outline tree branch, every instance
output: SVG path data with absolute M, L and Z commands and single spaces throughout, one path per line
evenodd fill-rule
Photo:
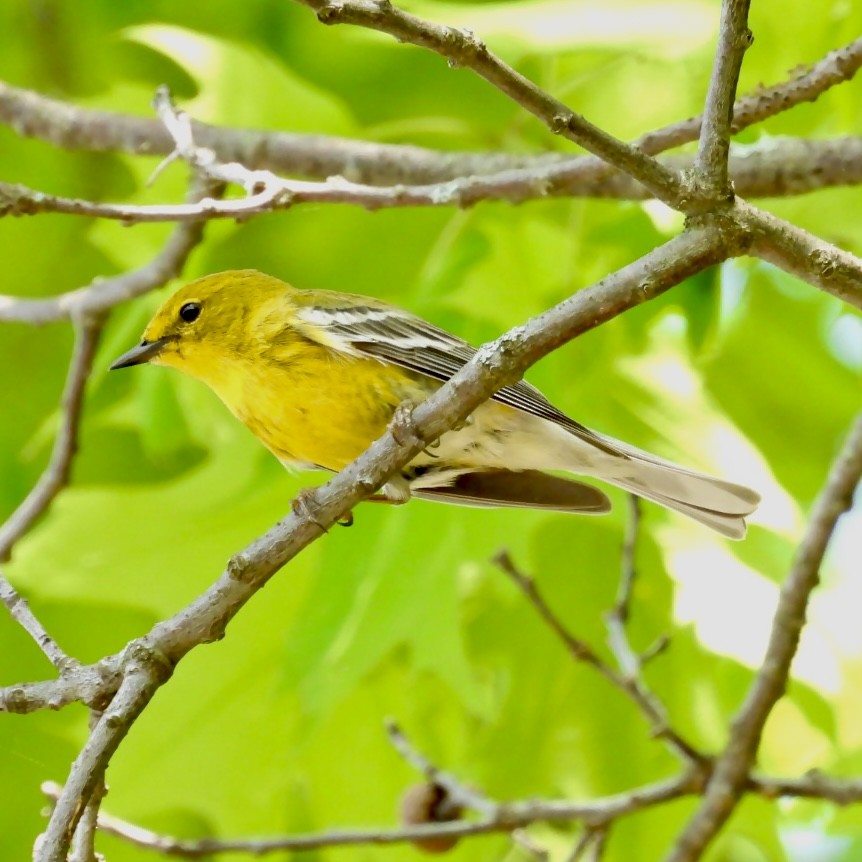
M 310 834 L 269 838 L 223 839 L 208 838 L 192 840 L 157 834 L 104 813 L 98 815 L 98 828 L 143 848 L 182 858 L 198 858 L 216 853 L 243 852 L 259 855 L 287 850 L 300 851 L 335 846 L 368 845 L 384 845 L 419 841 L 423 839 L 449 837 L 458 838 L 494 832 L 507 832 L 539 822 L 579 821 L 596 826 L 696 792 L 696 783 L 686 776 L 637 788 L 630 791 L 582 803 L 559 800 L 525 800 L 498 804 L 499 817 L 495 820 L 458 821 L 389 829 L 334 830 Z M 41 790 L 50 798 L 62 797 L 63 789 L 52 783 L 44 783 Z
M 66 654 L 49 634 L 30 609 L 28 603 L 12 586 L 0 572 L 0 600 L 8 609 L 10 614 L 32 638 L 59 673 L 63 675 L 78 666 L 78 662 Z M 0 695 L 0 711 L 4 711 L 2 707 L 2 695 Z
M 610 170 L 602 160 L 591 157 L 572 157 L 560 154 L 518 155 L 495 152 L 441 152 L 408 145 L 395 145 L 325 136 L 219 127 L 193 122 L 194 140 L 201 146 L 214 150 L 220 162 L 239 162 L 253 169 L 262 168 L 315 179 L 339 175 L 362 185 L 430 185 L 461 177 L 523 169 L 531 171 L 561 162 L 571 163 L 570 193 L 579 194 L 577 183 L 601 188 L 604 176 L 613 176 L 618 183 L 624 175 Z M 23 136 L 40 138 L 62 148 L 107 152 L 121 151 L 136 155 L 167 155 L 175 146 L 161 123 L 154 119 L 78 107 L 0 81 L 0 120 Z M 735 133 L 806 101 L 814 101 L 828 89 L 853 78 L 862 63 L 862 37 L 830 53 L 812 66 L 796 70 L 788 80 L 741 97 L 734 105 L 732 129 Z M 697 139 L 702 122 L 701 115 L 648 132 L 632 144 L 652 156 Z M 756 197 L 736 179 L 737 191 L 744 196 Z M 644 197 L 643 187 L 632 197 Z M 782 161 L 777 154 L 775 168 Z
M 195 646 L 221 638 L 229 622 L 270 577 L 435 439 L 465 417 L 500 387 L 518 380 L 530 365 L 562 343 L 627 309 L 659 294 L 686 277 L 738 251 L 741 238 L 715 229 L 693 228 L 600 282 L 480 349 L 472 361 L 413 411 L 409 424 L 376 440 L 359 458 L 323 486 L 308 494 L 303 509 L 290 515 L 234 557 L 216 583 L 175 616 L 160 623 L 130 647 L 131 658 L 125 657 L 120 689 L 73 766 L 63 794 L 40 845 L 35 862 L 62 862 L 82 811 L 117 745 L 158 687 L 166 678 L 165 667 L 172 667 Z
M 677 209 L 681 208 L 680 179 L 642 151 L 606 133 L 534 84 L 495 55 L 473 33 L 424 20 L 405 12 L 386 0 L 296 0 L 314 10 L 320 22 L 328 25 L 347 23 L 387 33 L 398 40 L 429 49 L 447 60 L 451 66 L 469 68 L 547 125 L 550 130 L 580 145 L 606 162 L 622 170 L 643 184 L 658 199 Z
M 680 281 L 742 250 L 744 238 L 728 231 L 694 227 L 620 270 L 482 348 L 472 362 L 413 411 L 415 436 L 399 434 L 400 443 L 389 433 L 371 445 L 362 456 L 310 496 L 314 517 L 294 512 L 244 550 L 235 555 L 214 585 L 179 613 L 155 626 L 141 641 L 152 644 L 176 663 L 194 646 L 221 638 L 229 621 L 269 577 L 384 482 L 396 470 L 432 441 L 465 417 L 496 390 L 520 378 L 528 367 L 562 344 L 641 303 L 658 296 Z M 59 708 L 77 700 L 90 703 L 115 693 L 123 656 L 109 656 L 97 665 L 80 668 L 81 697 L 75 698 L 71 687 L 61 681 L 17 684 L 0 689 L 0 710 L 28 713 L 42 708 Z M 102 674 L 107 677 L 101 687 L 93 681 Z
M 194 203 L 145 205 L 122 204 L 63 197 L 0 181 L 0 216 L 22 216 L 48 212 L 112 219 L 128 224 L 171 221 L 178 222 L 218 219 L 243 219 L 307 203 L 338 203 L 362 207 L 370 211 L 400 207 L 467 207 L 486 201 L 517 203 L 550 197 L 589 197 L 638 201 L 652 197 L 642 185 L 622 172 L 611 170 L 597 174 L 582 157 L 562 161 L 537 158 L 531 166 L 463 176 L 434 184 L 382 186 L 356 183 L 334 176 L 322 182 L 287 179 L 266 171 L 242 168 L 245 176 L 235 175 L 242 186 L 259 184 L 264 187 L 239 199 L 220 200 L 209 198 Z M 736 192 L 744 197 L 775 197 L 792 196 L 826 188 L 862 184 L 862 138 L 850 137 L 818 142 L 799 138 L 766 139 L 756 145 L 731 147 L 729 170 Z M 695 160 L 689 154 L 661 158 L 662 163 L 674 172 L 690 171 Z M 192 132 L 199 127 L 193 121 Z
M 100 317 L 90 320 L 82 320 L 76 324 L 76 335 L 75 346 L 61 400 L 61 414 L 60 425 L 48 464 L 30 493 L 0 528 L 0 562 L 9 561 L 14 544 L 50 506 L 56 496 L 68 484 L 73 459 L 77 451 L 80 422 L 86 386 L 89 377 L 102 328 L 103 322 Z
M 494 803 L 498 812 L 503 805 L 508 810 L 507 819 L 487 819 L 471 822 L 459 821 L 400 828 L 342 829 L 302 835 L 288 835 L 270 838 L 184 839 L 157 833 L 104 812 L 98 812 L 97 826 L 99 830 L 146 850 L 180 858 L 198 858 L 223 853 L 245 852 L 256 855 L 285 851 L 299 851 L 341 846 L 398 844 L 431 838 L 464 837 L 523 828 L 540 821 L 588 823 L 576 849 L 583 855 L 599 833 L 606 832 L 610 824 L 623 816 L 699 792 L 696 778 L 687 783 L 683 777 L 666 782 L 660 782 L 614 796 L 597 799 L 587 803 L 575 803 L 564 800 L 529 800 L 507 803 Z M 753 778 L 749 790 L 772 800 L 780 796 L 825 799 L 841 805 L 862 802 L 862 782 L 842 781 L 819 776 L 796 779 Z M 53 782 L 44 782 L 41 790 L 50 800 L 57 801 L 64 788 Z M 512 820 L 517 817 L 519 826 L 512 826 Z
M 737 199 L 735 209 L 736 216 L 740 224 L 749 231 L 752 238 L 749 253 L 764 260 L 862 310 L 862 260 L 795 225 Z
M 91 731 L 87 741 L 72 765 L 67 781 L 58 798 L 44 833 L 38 837 L 34 849 L 34 862 L 66 862 L 71 842 L 83 814 L 104 782 L 105 771 L 112 755 L 159 687 L 172 673 L 173 667 L 165 657 L 139 644 L 134 644 L 124 670 L 124 675 L 116 694 Z
M 140 268 L 110 278 L 98 277 L 90 285 L 51 298 L 33 299 L 0 295 L 0 322 L 20 322 L 37 326 L 70 319 L 92 317 L 103 313 L 122 302 L 146 293 L 168 282 L 180 273 L 190 253 L 202 237 L 203 225 L 197 221 L 177 226 L 164 247 L 154 259 Z
M 717 52 L 711 76 L 701 128 L 699 144 L 695 167 L 696 185 L 709 203 L 730 199 L 732 195 L 728 177 L 728 156 L 735 97 L 743 57 L 753 38 L 747 24 L 750 0 L 723 0 L 722 5 Z
M 781 590 L 765 658 L 742 707 L 732 723 L 726 748 L 716 761 L 698 811 L 688 824 L 668 857 L 668 862 L 691 862 L 698 859 L 733 811 L 744 791 L 766 721 L 772 709 L 785 692 L 791 665 L 797 649 L 810 595 L 818 583 L 820 567 L 835 526 L 841 515 L 851 507 L 853 493 L 862 476 L 862 412 L 856 418 L 844 447 L 832 468 L 825 486 L 814 506 L 804 539 L 798 550 L 789 575 Z
M 43 710 L 58 710 L 74 703 L 82 703 L 88 706 L 98 708 L 107 704 L 116 692 L 122 680 L 123 668 L 123 653 L 106 657 L 94 665 L 68 665 L 59 679 L 20 683 L 0 688 L 0 713 L 26 714 Z
M 762 87 L 736 101 L 733 107 L 731 130 L 734 134 L 805 102 L 813 102 L 828 89 L 852 79 L 862 65 L 862 38 L 858 38 L 848 44 L 825 55 L 821 60 L 810 66 L 797 68 L 789 79 L 769 87 Z M 635 144 L 646 152 L 654 154 L 698 139 L 703 121 L 703 114 L 646 134 L 637 139 Z
M 648 721 L 652 735 L 665 741 L 670 750 L 685 763 L 699 767 L 706 762 L 706 757 L 698 751 L 671 726 L 664 706 L 646 685 L 640 675 L 640 663 L 636 660 L 636 669 L 631 673 L 627 666 L 629 662 L 622 656 L 616 655 L 620 665 L 618 669 L 605 662 L 589 644 L 571 633 L 551 608 L 535 584 L 535 580 L 521 571 L 514 563 L 506 552 L 501 552 L 494 559 L 494 563 L 518 586 L 546 624 L 563 643 L 573 658 L 590 666 L 633 701 Z M 622 637 L 627 645 L 627 635 L 623 632 Z

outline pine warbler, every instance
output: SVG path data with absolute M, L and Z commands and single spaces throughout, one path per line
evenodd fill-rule
M 384 433 L 397 407 L 405 401 L 420 402 L 471 359 L 476 350 L 462 340 L 405 311 L 371 298 L 319 290 L 303 291 L 252 269 L 208 275 L 181 288 L 161 306 L 147 327 L 141 343 L 113 362 L 112 370 L 147 362 L 172 366 L 208 384 L 234 414 L 286 465 L 339 471 Z M 383 500 L 403 503 L 412 496 L 462 505 L 523 507 L 600 514 L 611 509 L 608 497 L 596 487 L 542 472 L 555 469 L 597 478 L 684 514 L 732 539 L 745 536 L 744 517 L 756 508 L 760 497 L 748 488 L 685 469 L 582 426 L 555 408 L 536 388 L 523 381 L 503 389 L 476 410 L 462 427 L 451 431 L 417 457 L 382 489 Z

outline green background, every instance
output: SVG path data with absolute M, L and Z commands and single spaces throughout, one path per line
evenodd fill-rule
M 110 766 L 107 811 L 150 828 L 188 837 L 310 832 L 332 827 L 395 825 L 398 797 L 417 778 L 386 742 L 382 720 L 391 715 L 437 763 L 496 798 L 595 797 L 661 778 L 678 768 L 630 704 L 587 668 L 576 666 L 489 558 L 506 546 L 572 629 L 604 650 L 602 614 L 614 601 L 626 506 L 614 490 L 615 512 L 603 519 L 459 509 L 418 502 L 399 510 L 361 506 L 352 530 L 335 529 L 282 571 L 231 625 L 226 640 L 191 653 L 135 726 Z M 579 421 L 674 459 L 753 484 L 766 499 L 745 543 L 732 545 L 647 504 L 632 633 L 639 648 L 670 632 L 672 647 L 648 667 L 648 679 L 668 705 L 674 724 L 703 748 L 718 749 L 761 656 L 776 593 L 814 497 L 859 402 L 862 325 L 841 303 L 759 262 L 728 262 L 564 347 L 531 371 L 529 378 Z M 0 5 L 1 77 L 80 105 L 148 115 L 155 86 L 165 82 L 195 118 L 221 124 L 328 134 L 457 150 L 574 150 L 481 80 L 423 51 L 359 29 L 321 27 L 309 11 L 284 0 L 214 0 L 204 3 L 8 0 Z M 199 594 L 218 575 L 226 559 L 278 519 L 313 475 L 288 475 L 201 385 L 161 368 L 106 374 L 110 361 L 134 343 L 165 290 L 116 309 L 105 332 L 90 385 L 73 485 L 17 548 L 5 572 L 67 651 L 85 662 L 112 653 Z M 304 206 L 246 223 L 211 223 L 183 276 L 254 266 L 306 288 L 342 289 L 394 301 L 477 343 L 490 339 L 664 241 L 680 227 L 678 219 L 654 205 L 555 199 L 521 205 L 483 204 L 468 211 L 401 209 L 370 214 L 348 206 Z M 701 110 L 718 21 L 718 2 L 446 4 L 423 0 L 408 8 L 436 20 L 471 27 L 522 72 L 619 137 L 628 138 Z M 859 510 L 835 540 L 796 669 L 799 677 L 770 720 L 759 763 L 764 771 L 795 776 L 814 766 L 839 775 L 858 774 L 862 764 Z M 45 297 L 145 263 L 161 248 L 170 226 L 124 226 L 63 215 L 0 220 L 0 292 Z M 0 327 L 0 518 L 13 511 L 47 462 L 72 339 L 69 325 Z M 42 825 L 40 781 L 62 781 L 87 732 L 83 707 L 55 713 L 0 717 L 0 858 L 23 860 Z M 188 172 L 178 164 L 145 189 L 156 159 L 60 151 L 0 126 L 1 179 L 60 194 L 138 203 L 181 200 Z M 848 862 L 862 857 L 862 809 L 747 799 L 711 852 L 713 862 L 807 859 Z M 754 1 L 741 92 L 775 80 L 859 35 L 862 2 Z M 746 144 L 779 134 L 824 138 L 862 133 L 860 82 L 843 86 L 741 135 Z M 851 187 L 766 204 L 769 208 L 856 253 L 862 253 L 862 196 Z M 695 807 L 691 800 L 637 815 L 614 827 L 605 856 L 610 861 L 660 858 Z M 0 684 L 50 677 L 51 668 L 22 631 L 0 613 Z M 505 836 L 465 840 L 451 859 L 522 859 Z M 413 859 L 417 850 L 401 847 L 337 849 L 306 854 L 321 859 Z M 562 859 L 575 840 L 575 828 L 538 826 L 533 838 Z M 111 862 L 143 860 L 150 855 L 106 837 L 100 843 Z

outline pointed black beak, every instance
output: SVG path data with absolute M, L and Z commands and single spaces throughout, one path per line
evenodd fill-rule
M 141 364 L 146 363 L 158 354 L 168 340 L 167 338 L 163 338 L 149 342 L 145 340 L 122 355 L 112 363 L 109 370 L 114 370 Z

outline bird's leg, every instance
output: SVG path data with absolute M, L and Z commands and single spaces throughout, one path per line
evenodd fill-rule
M 367 501 L 391 504 L 392 505 L 402 505 L 408 502 L 412 496 L 409 479 L 402 475 L 397 475 L 389 480 L 381 489 L 378 493 L 372 495 L 366 498 Z

